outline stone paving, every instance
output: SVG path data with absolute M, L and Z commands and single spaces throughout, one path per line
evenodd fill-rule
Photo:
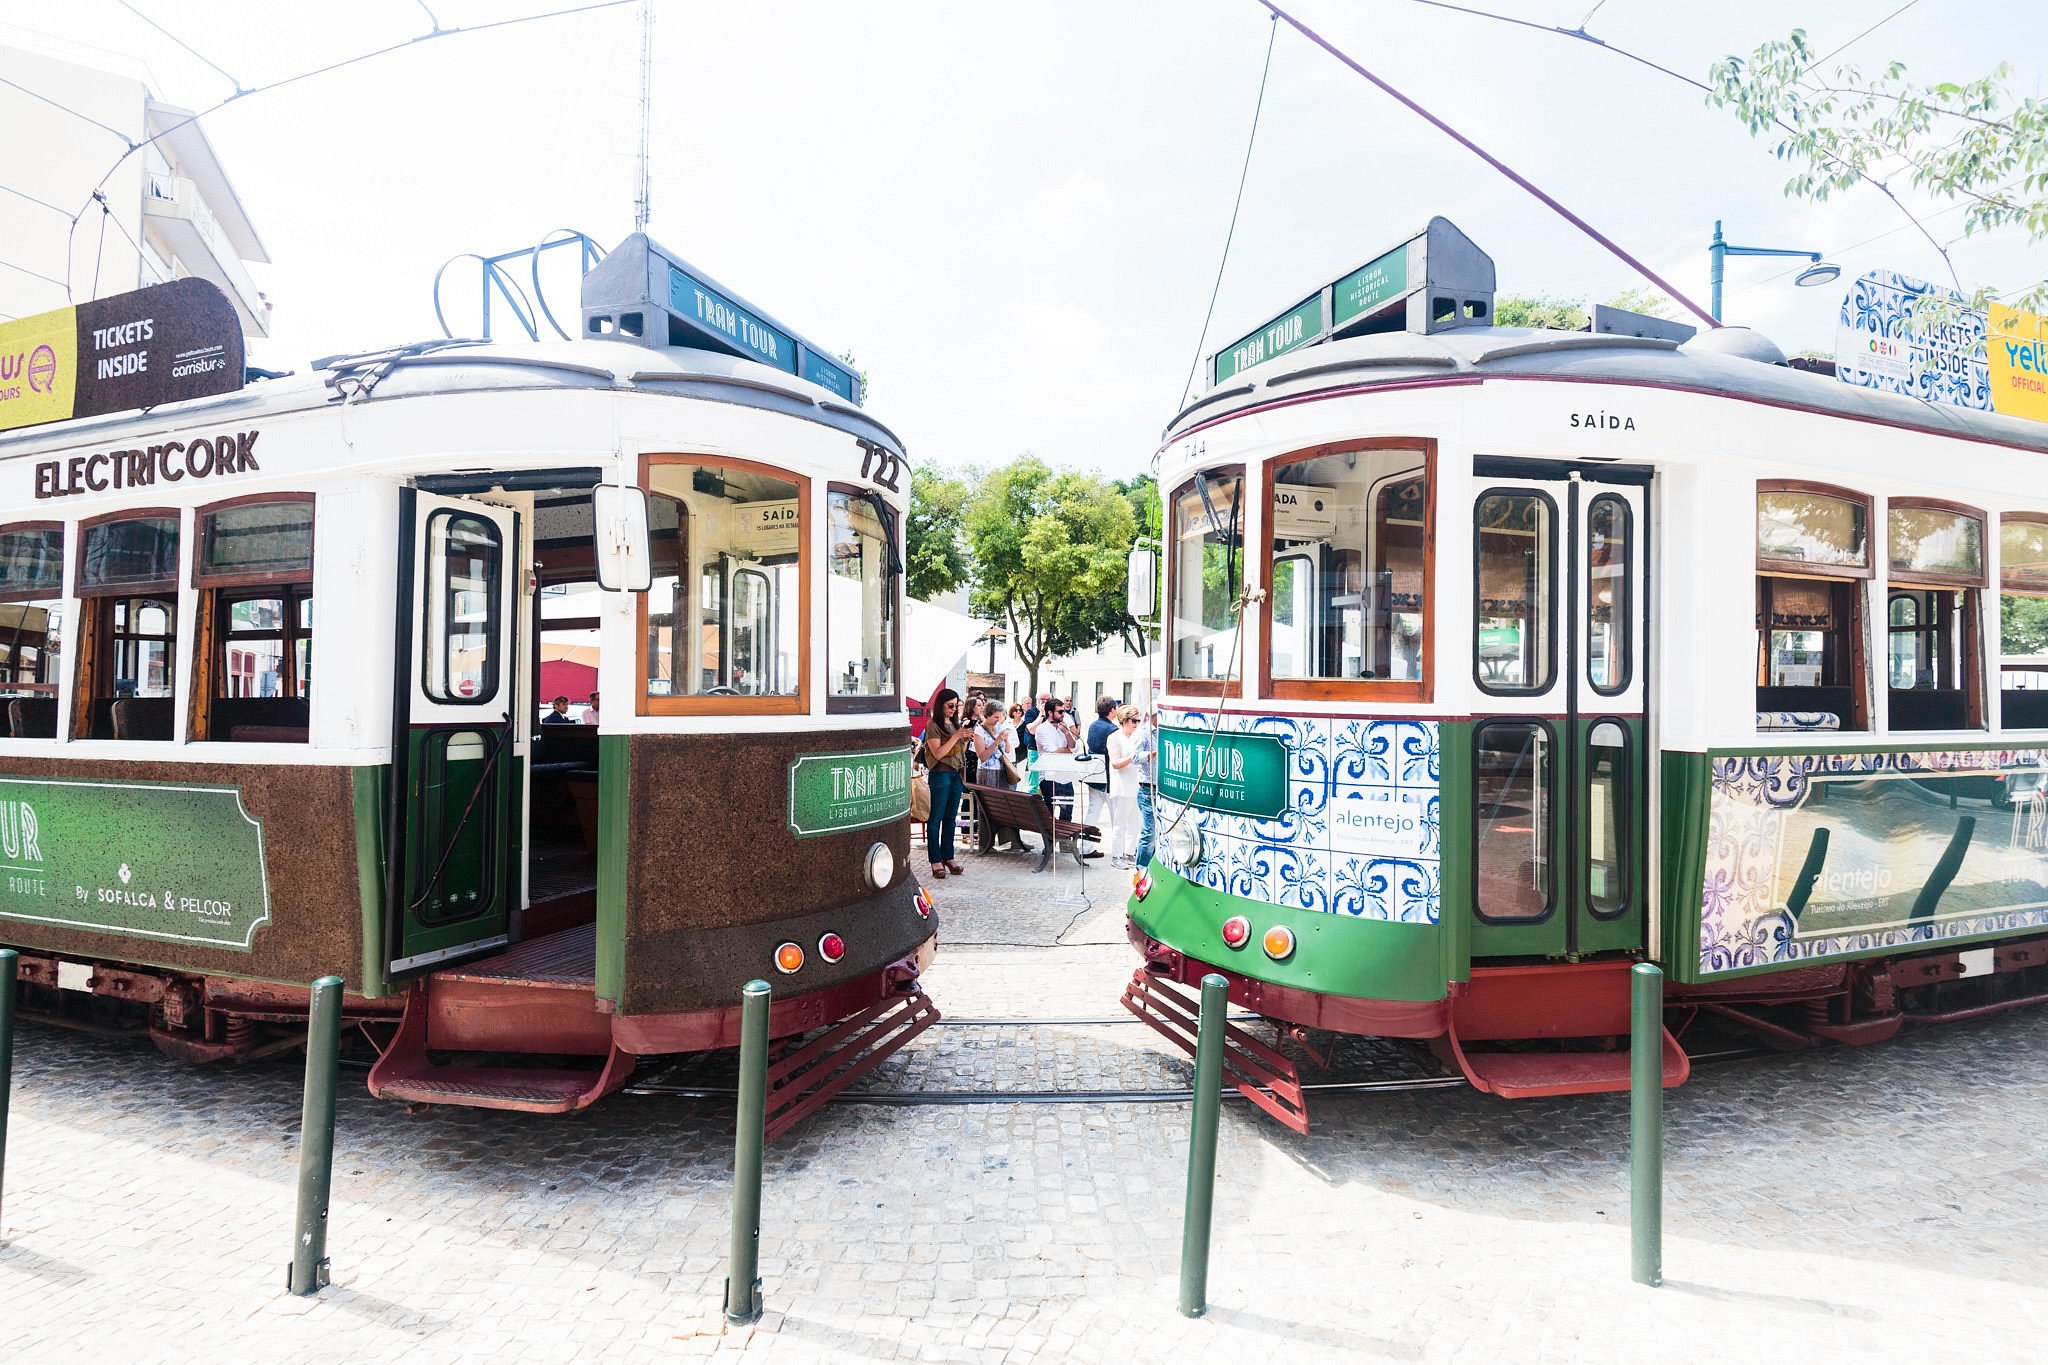
M 1312 1135 L 1300 1138 L 1238 1103 L 1224 1107 L 1208 1316 L 1184 1320 L 1175 1311 L 1187 1114 L 1183 1104 L 835 1105 L 769 1150 L 762 1241 L 767 1313 L 759 1327 L 727 1332 L 720 1318 L 733 1131 L 714 1102 L 629 1094 L 567 1119 L 404 1108 L 368 1099 L 358 1073 L 344 1078 L 330 1246 L 336 1283 L 313 1300 L 286 1296 L 299 1093 L 292 1063 L 200 1070 L 167 1063 L 145 1044 L 28 1026 L 21 1030 L 0 1249 L 0 1361 L 548 1360 L 723 1357 L 801 1361 L 1604 1361 L 1608 1360 L 2027 1361 L 2038 1359 L 2048 1257 L 2048 1013 L 2035 1011 L 1903 1037 L 1883 1046 L 1706 1067 L 1669 1097 L 1664 1288 L 1629 1283 L 1625 1098 L 1504 1103 L 1466 1090 L 1317 1097 Z M 1122 940 L 1120 876 L 1075 867 L 1032 876 L 1029 862 L 977 859 L 939 894 L 943 948 L 926 984 L 950 1017 L 1108 1018 L 1134 962 Z M 1024 1029 L 934 1028 L 913 1046 L 963 1048 L 989 1069 L 939 1068 L 986 1090 L 1174 1085 L 1186 1072 L 1138 1026 L 1050 1024 Z M 966 1049 L 963 1034 L 1007 1040 Z

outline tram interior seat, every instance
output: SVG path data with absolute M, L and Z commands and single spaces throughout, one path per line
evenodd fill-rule
M 531 758 L 533 822 L 536 836 L 581 845 L 585 851 L 595 854 L 597 841 L 597 780 L 599 768 L 598 730 L 592 725 L 541 725 L 534 728 Z
M 1891 689 L 1889 693 L 1890 727 L 1895 730 L 1957 730 L 1969 728 L 1967 695 L 1961 689 Z
M 1856 708 L 1853 688 L 1843 686 L 1783 686 L 1761 685 L 1756 688 L 1756 711 L 1760 713 L 1831 713 L 1839 719 L 1841 730 L 1859 729 L 1855 722 Z
M 2007 728 L 2020 728 L 2037 729 L 2048 728 L 2048 689 L 2009 689 L 1999 692 L 2001 725 Z
M 93 708 L 93 737 L 99 738 L 109 734 L 117 740 L 171 740 L 174 736 L 173 700 L 169 698 L 96 699 Z M 102 731 L 102 715 L 106 718 L 106 732 Z
M 55 699 L 44 697 L 30 697 L 11 699 L 8 708 L 10 734 L 16 738 L 56 738 L 58 705 Z
M 216 697 L 211 702 L 208 733 L 212 738 L 240 742 L 307 742 L 310 714 L 308 701 L 293 697 Z

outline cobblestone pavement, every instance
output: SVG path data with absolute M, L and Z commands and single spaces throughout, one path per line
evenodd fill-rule
M 732 1135 L 729 1115 L 711 1101 L 623 1095 L 568 1119 L 404 1108 L 368 1099 L 354 1073 L 342 1096 L 331 1239 L 335 1284 L 313 1300 L 286 1294 L 299 1081 L 289 1061 L 200 1071 L 164 1062 L 146 1044 L 25 1026 L 19 1044 L 0 1262 L 0 1360 L 280 1361 L 661 1359 L 712 1356 L 801 1361 L 1603 1361 L 1607 1360 L 2022 1361 L 2038 1359 L 2048 1240 L 2048 1012 L 2034 1011 L 1903 1037 L 1883 1046 L 1706 1067 L 1668 1099 L 1665 1287 L 1649 1291 L 1628 1282 L 1626 1099 L 1502 1102 L 1464 1090 L 1317 1098 L 1311 1136 L 1290 1134 L 1239 1103 L 1224 1107 L 1208 1317 L 1189 1321 L 1175 1311 L 1187 1111 L 1182 1103 L 830 1107 L 769 1151 L 762 1238 L 767 1314 L 758 1328 L 724 1331 L 721 1316 Z M 944 945 L 927 987 L 952 1018 L 1109 1018 L 1134 961 L 1122 941 L 1120 877 L 1074 871 L 979 859 L 939 893 Z M 1187 1074 L 1136 1025 L 1048 1024 L 1026 1029 L 936 1027 L 917 1042 L 934 1077 L 987 1089 L 1173 1087 Z

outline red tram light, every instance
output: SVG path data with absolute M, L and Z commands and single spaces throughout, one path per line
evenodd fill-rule
M 821 937 L 818 943 L 818 951 L 821 958 L 828 964 L 838 963 L 845 954 L 845 942 L 840 935 L 828 932 Z
M 1251 935 L 1251 928 L 1248 918 L 1242 915 L 1236 915 L 1227 919 L 1221 926 L 1221 935 L 1225 944 L 1232 949 L 1239 949 L 1245 946 Z
M 1132 881 L 1133 893 L 1138 900 L 1145 900 L 1152 888 L 1152 881 L 1147 870 L 1141 868 L 1134 872 Z
M 920 885 L 913 899 L 915 907 L 922 918 L 929 919 L 934 911 L 935 906 L 929 891 Z

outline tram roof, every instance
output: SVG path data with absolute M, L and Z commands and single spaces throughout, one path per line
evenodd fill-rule
M 1168 442 L 1185 431 L 1273 401 L 1337 389 L 1348 390 L 1431 381 L 1514 378 L 1630 384 L 1694 392 L 2048 452 L 2048 424 L 1861 388 L 1820 374 L 1752 357 L 1747 352 L 1777 355 L 1770 343 L 1744 329 L 1723 328 L 1683 342 L 1614 334 L 1474 326 L 1425 335 L 1395 331 L 1328 342 L 1294 351 L 1246 370 L 1193 401 L 1172 419 L 1161 438 Z
M 292 412 L 348 403 L 542 388 L 636 392 L 747 406 L 816 422 L 905 454 L 900 439 L 879 421 L 820 386 L 753 361 L 703 350 L 600 340 L 529 343 L 433 341 L 321 358 L 305 372 L 256 382 L 232 393 L 170 404 L 148 411 L 134 410 L 0 432 L 0 458 L 30 449 L 39 451 L 95 440 L 95 433 L 148 421 L 159 424 L 190 420 L 216 410 Z

